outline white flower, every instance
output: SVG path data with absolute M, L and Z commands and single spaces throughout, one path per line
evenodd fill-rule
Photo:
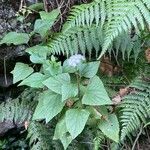
M 76 54 L 72 56 L 67 60 L 67 61 L 69 65 L 70 66 L 75 67 L 81 62 L 85 60 L 85 57 L 80 54 Z

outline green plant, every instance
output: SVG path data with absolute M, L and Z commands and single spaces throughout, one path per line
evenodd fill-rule
M 28 128 L 28 137 L 26 138 L 30 139 L 30 142 L 29 142 L 31 150 L 44 149 L 42 148 L 47 149 L 51 149 L 54 147 L 51 144 L 51 139 L 52 141 L 51 136 L 52 136 L 50 130 L 49 131 L 47 127 L 46 129 L 46 126 L 41 124 L 37 122 L 31 122 Z
M 85 4 L 78 6 L 74 7 L 71 11 L 68 21 L 64 26 L 64 28 L 60 34 L 61 35 L 57 37 L 53 41 L 49 43 L 52 52 L 60 52 L 58 51 L 69 53 L 76 53 L 76 50 L 81 50 L 84 55 L 85 50 L 91 51 L 93 48 L 99 51 L 102 49 L 99 59 L 109 48 L 109 51 L 116 49 L 122 51 L 123 55 L 127 51 L 129 57 L 132 50 L 135 50 L 136 56 L 140 48 L 138 36 L 140 36 L 139 30 L 144 29 L 150 22 L 149 18 L 150 14 L 149 10 L 150 6 L 149 1 L 141 0 L 130 1 L 124 0 L 114 1 L 116 0 L 95 0 L 89 4 Z M 116 40 L 118 44 L 113 44 L 114 40 Z M 131 38 L 130 34 L 137 35 Z M 124 37 L 122 43 L 120 36 Z M 134 28 L 136 31 L 132 32 Z M 79 49 L 77 48 L 79 44 Z M 76 45 L 76 48 L 73 46 Z M 89 43 L 89 45 L 86 44 Z
M 133 52 L 136 60 L 138 55 L 141 50 L 141 34 L 140 30 L 144 30 L 146 28 L 150 25 L 150 15 L 149 8 L 150 10 L 150 5 L 148 0 L 133 0 L 135 1 L 121 0 L 118 1 L 114 0 L 96 0 L 88 4 L 83 4 L 78 6 L 74 6 L 71 11 L 68 20 L 65 24 L 62 30 L 59 34 L 55 34 L 49 37 L 49 42 L 45 44 L 48 45 L 49 49 L 48 53 L 54 53 L 58 54 L 62 53 L 66 55 L 71 54 L 71 55 L 80 52 L 82 52 L 84 55 L 87 49 L 90 56 L 93 49 L 97 50 L 96 51 L 96 56 L 97 58 L 100 52 L 100 58 L 106 51 L 113 52 L 116 57 L 118 56 L 118 51 L 122 52 L 123 59 L 125 58 L 125 54 L 129 57 Z M 43 38 L 51 33 L 47 31 L 49 31 L 57 17 L 59 13 L 59 10 L 55 10 L 50 13 L 43 12 L 39 12 L 41 19 L 37 19 L 34 25 L 34 30 L 31 35 L 34 33 L 39 33 Z M 5 40 L 2 40 L 1 43 L 11 43 L 4 37 Z
M 139 129 L 142 123 L 146 124 L 147 122 L 147 120 L 150 116 L 150 110 L 149 112 L 150 104 L 150 82 L 141 78 L 139 78 L 136 80 L 129 86 L 132 90 L 128 95 L 124 97 L 122 103 L 118 106 L 120 110 L 120 114 L 121 130 L 121 140 L 124 140 L 125 137 L 128 136 L 138 129 Z
M 20 82 L 18 86 L 25 85 L 36 89 L 40 89 L 41 92 L 38 97 L 38 104 L 35 110 L 32 120 L 43 121 L 44 119 L 47 123 L 55 117 L 58 122 L 55 129 L 54 138 L 56 140 L 60 139 L 65 149 L 66 149 L 73 139 L 75 139 L 88 125 L 93 129 L 95 128 L 104 134 L 97 135 L 95 139 L 94 149 L 98 149 L 101 141 L 101 137 L 105 136 L 119 143 L 119 124 L 116 115 L 113 113 L 109 113 L 108 108 L 112 103 L 100 79 L 96 74 L 99 68 L 99 61 L 90 62 L 92 56 L 92 60 L 95 54 L 98 61 L 107 50 L 110 56 L 114 54 L 115 58 L 121 54 L 123 59 L 128 58 L 138 58 L 138 54 L 141 52 L 142 38 L 141 30 L 143 30 L 150 25 L 150 4 L 149 0 L 134 0 L 130 1 L 126 0 L 96 0 L 90 3 L 73 7 L 69 16 L 68 20 L 63 27 L 61 33 L 54 33 L 51 29 L 59 15 L 58 9 L 54 10 L 50 13 L 41 11 L 39 12 L 40 18 L 35 21 L 33 32 L 28 34 L 24 33 L 16 33 L 12 32 L 7 34 L 2 40 L 0 44 L 12 44 L 16 45 L 28 43 L 29 39 L 32 40 L 32 36 L 38 34 L 41 36 L 41 43 L 27 49 L 26 52 L 30 54 L 30 59 L 34 66 L 23 63 L 17 63 L 13 71 L 13 82 L 15 83 Z M 123 99 L 125 99 L 120 106 L 121 111 L 121 141 L 127 135 L 138 128 L 142 121 L 145 121 L 149 114 L 145 108 L 149 107 L 149 84 L 138 81 L 135 85 L 135 93 L 131 93 Z M 34 122 L 31 126 L 33 125 L 34 129 L 38 133 L 34 136 L 32 131 L 32 127 L 29 127 L 30 146 L 34 149 L 44 147 L 49 150 L 48 138 L 44 140 L 44 134 L 48 136 L 42 125 Z M 53 55 L 55 54 L 60 55 L 62 54 L 70 58 L 63 62 L 59 62 Z M 88 55 L 89 57 L 89 62 L 86 62 L 84 57 Z M 37 71 L 35 66 L 41 64 Z M 84 55 L 76 55 L 81 52 Z M 14 40 L 15 36 L 18 40 Z
M 36 108 L 33 116 L 33 120 L 39 120 L 44 119 L 48 122 L 57 115 L 59 117 L 59 121 L 56 126 L 54 135 L 54 139 L 60 139 L 63 144 L 65 150 L 74 138 L 75 139 L 82 131 L 85 127 L 86 123 L 89 124 L 94 121 L 97 124 L 99 124 L 98 127 L 103 133 L 111 139 L 117 142 L 119 139 L 118 132 L 119 134 L 119 127 L 117 119 L 114 114 L 108 114 L 106 105 L 110 105 L 112 103 L 108 96 L 100 79 L 96 74 L 99 67 L 99 61 L 85 63 L 85 58 L 81 55 L 75 55 L 67 59 L 61 66 L 61 63 L 56 61 L 54 57 L 51 57 L 51 61 L 38 58 L 37 60 L 44 60 L 41 68 L 41 72 L 37 72 L 33 73 L 33 69 L 25 64 L 17 63 L 13 71 L 14 79 L 23 80 L 19 85 L 26 85 L 35 88 L 44 88 L 43 92 L 39 95 L 38 100 L 39 102 Z M 23 70 L 23 75 L 20 71 L 18 75 L 18 70 Z M 106 119 L 102 119 L 103 112 Z M 109 125 L 109 130 L 105 127 Z M 92 119 L 95 118 L 93 121 L 87 121 Z M 98 107 L 103 105 L 102 109 Z M 32 52 L 28 48 L 28 52 Z M 19 75 L 19 78 L 16 77 Z M 13 81 L 16 82 L 16 80 Z M 97 108 L 94 107 L 97 106 Z
M 13 129 L 13 126 L 18 126 L 18 127 L 23 125 L 25 121 L 29 121 L 31 118 L 35 107 L 36 101 L 31 101 L 35 96 L 36 95 L 34 91 L 32 90 L 26 90 L 17 98 L 12 100 L 10 99 L 6 101 L 8 102 L 4 102 L 0 104 L 0 113 L 1 111 L 0 118 L 0 122 L 3 123 L 8 122 L 10 125 L 11 128 L 11 125 Z

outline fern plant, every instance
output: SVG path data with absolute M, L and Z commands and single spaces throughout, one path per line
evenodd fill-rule
M 18 126 L 22 124 L 26 121 L 30 120 L 31 116 L 32 118 L 33 111 L 35 107 L 35 101 L 32 102 L 31 100 L 35 95 L 33 91 L 31 92 L 30 90 L 26 90 L 17 98 L 12 100 L 10 99 L 5 102 L 1 103 L 0 106 L 0 122 L 6 121 L 10 121 L 11 122 L 15 125 Z
M 50 130 L 44 125 L 38 122 L 31 122 L 28 129 L 28 137 L 26 138 L 30 139 L 29 145 L 31 149 L 32 150 L 38 150 L 36 149 L 42 150 L 43 148 L 48 150 L 53 149 L 52 140 L 52 134 Z
M 96 51 L 100 51 L 102 46 L 102 50 L 99 58 L 107 51 L 105 50 L 111 49 L 111 45 L 113 44 L 114 40 L 122 34 L 126 34 L 128 40 L 131 35 L 132 30 L 135 29 L 134 34 L 140 35 L 139 32 L 142 28 L 142 30 L 148 25 L 150 25 L 150 2 L 147 0 L 136 0 L 132 1 L 124 0 L 96 0 L 89 4 L 84 4 L 79 6 L 73 7 L 69 16 L 68 20 L 59 36 L 57 37 L 49 43 L 50 51 L 55 52 L 64 52 L 72 54 L 77 52 L 77 47 L 79 47 L 81 51 L 84 55 L 86 49 L 89 52 L 91 52 L 91 49 L 96 47 Z M 120 50 L 124 51 L 127 50 L 129 54 L 134 46 L 126 47 Z M 87 47 L 87 42 L 82 42 L 82 48 L 80 44 L 80 40 L 85 41 L 90 37 L 91 37 L 88 47 Z M 114 45 L 113 49 L 118 49 L 118 46 Z M 98 31 L 97 33 L 93 28 L 94 25 Z M 97 36 L 98 37 L 102 37 L 102 40 L 98 40 Z M 79 30 L 81 32 L 87 32 L 86 33 L 79 34 Z M 134 39 L 133 45 L 136 44 L 136 48 L 137 44 Z M 76 48 L 73 47 L 75 42 Z M 130 46 L 129 42 L 126 44 Z M 139 45 L 138 49 L 141 47 Z M 89 27 L 89 30 L 86 28 Z M 94 37 L 94 40 L 91 39 Z M 124 46 L 119 46 L 122 47 Z
M 61 53 L 68 56 L 69 55 L 78 54 L 76 53 L 81 53 L 84 55 L 88 53 L 90 59 L 95 53 L 96 59 L 100 53 L 100 51 L 104 41 L 103 36 L 104 38 L 104 32 L 100 26 L 92 25 L 91 27 L 87 26 L 80 27 L 76 27 L 72 28 L 66 32 L 63 32 L 57 35 L 48 45 L 50 48 L 50 53 L 60 55 Z M 138 35 L 134 35 L 133 37 L 130 37 L 130 35 L 124 32 L 118 36 L 114 41 L 114 42 L 108 52 L 111 54 L 112 50 L 115 49 L 115 51 L 113 51 L 116 57 L 117 57 L 120 51 L 122 52 L 122 58 L 125 59 L 127 55 L 128 60 L 133 53 L 136 61 L 138 55 L 141 51 L 141 41 Z M 94 48 L 94 52 L 93 50 Z
M 120 113 L 121 131 L 121 140 L 124 140 L 125 137 L 131 134 L 138 129 L 141 125 L 141 123 L 142 123 L 146 124 L 147 118 L 150 118 L 150 113 L 149 109 L 150 105 L 150 81 L 144 81 L 143 79 L 139 78 L 133 82 L 130 86 L 131 89 L 132 87 L 132 91 L 128 95 L 124 97 L 122 102 L 119 107 L 120 109 Z
M 33 90 L 28 89 L 24 91 L 18 98 L 14 99 L 9 99 L 5 102 L 2 102 L 0 105 L 0 121 L 1 125 L 0 134 L 1 135 L 5 134 L 8 130 L 15 128 L 13 127 L 19 128 L 24 126 L 25 122 L 28 122 L 31 118 L 36 105 L 36 101 L 33 100 L 36 95 L 37 92 L 36 92 Z

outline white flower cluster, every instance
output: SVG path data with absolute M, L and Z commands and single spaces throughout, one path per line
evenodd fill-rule
M 67 60 L 69 65 L 70 66 L 75 67 L 80 63 L 85 60 L 85 57 L 80 54 L 76 54 L 72 56 Z

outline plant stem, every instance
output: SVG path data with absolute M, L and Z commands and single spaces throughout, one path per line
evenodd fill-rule
M 142 124 L 139 132 L 133 144 L 132 149 L 133 150 L 134 150 L 137 142 L 143 130 L 143 124 Z
M 77 80 L 78 92 L 78 97 L 80 97 L 80 80 L 81 78 L 79 74 L 77 72 L 76 75 Z

